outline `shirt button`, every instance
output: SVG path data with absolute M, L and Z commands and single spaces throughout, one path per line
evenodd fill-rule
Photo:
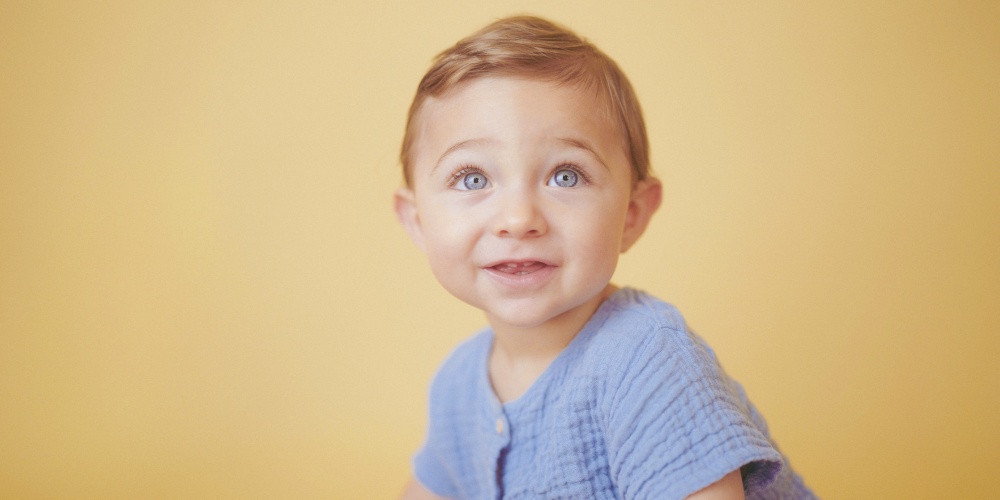
M 504 422 L 502 418 L 498 418 L 496 422 L 496 430 L 498 434 L 502 434 L 504 429 Z

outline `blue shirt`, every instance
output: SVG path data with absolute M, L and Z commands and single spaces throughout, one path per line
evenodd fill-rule
M 711 349 L 687 327 L 680 313 L 672 306 L 634 289 L 621 289 L 603 303 L 579 333 L 520 398 L 501 405 L 490 385 L 487 363 L 493 340 L 492 330 L 485 329 L 456 348 L 440 368 L 431 385 L 429 427 L 426 442 L 414 458 L 415 477 L 437 495 L 466 499 L 564 498 L 569 499 L 682 499 L 740 468 L 748 498 L 814 498 L 772 442 L 765 421 L 748 400 L 741 386 L 724 373 Z

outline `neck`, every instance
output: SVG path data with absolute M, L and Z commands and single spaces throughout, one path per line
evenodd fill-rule
M 548 367 L 564 348 L 573 340 L 603 301 L 618 288 L 608 285 L 602 292 L 584 304 L 569 311 L 543 324 L 532 327 L 519 327 L 502 323 L 490 318 L 494 334 L 494 343 L 490 354 L 489 365 L 490 380 L 497 398 L 503 403 L 519 398 Z
M 571 342 L 606 298 L 619 289 L 610 283 L 604 290 L 586 303 L 540 325 L 528 327 L 522 327 L 494 321 L 494 318 L 489 318 L 494 334 L 493 354 L 497 356 L 501 356 L 513 362 L 524 362 L 551 361 Z

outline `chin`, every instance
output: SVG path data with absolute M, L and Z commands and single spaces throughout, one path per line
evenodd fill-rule
M 511 327 L 516 329 L 529 330 L 545 325 L 551 318 L 536 319 L 522 316 L 512 317 L 506 317 L 494 314 L 488 316 L 489 321 L 491 326 L 495 328 L 498 325 L 503 325 L 509 328 Z
M 543 326 L 563 316 L 573 308 L 563 310 L 537 307 L 537 301 L 529 301 L 529 303 L 519 307 L 515 304 L 511 304 L 506 307 L 499 309 L 486 309 L 488 318 L 491 324 L 497 323 L 523 329 L 529 329 Z

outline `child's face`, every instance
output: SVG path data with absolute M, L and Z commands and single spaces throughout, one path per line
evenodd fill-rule
M 434 275 L 448 291 L 465 302 L 484 310 L 493 326 L 536 327 L 580 308 L 594 306 L 613 275 L 619 255 L 638 238 L 659 202 L 659 184 L 652 178 L 633 187 L 632 170 L 618 135 L 601 113 L 594 93 L 540 81 L 516 78 L 482 78 L 466 83 L 437 98 L 429 98 L 421 109 L 412 158 L 412 188 L 400 190 L 396 198 L 397 213 L 415 242 L 427 253 Z

